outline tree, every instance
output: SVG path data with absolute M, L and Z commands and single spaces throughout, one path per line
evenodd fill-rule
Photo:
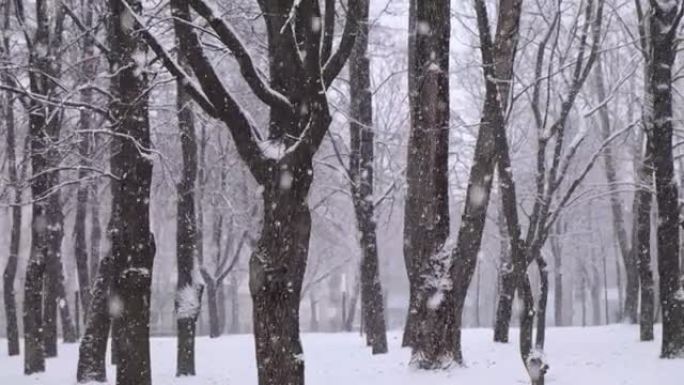
M 449 235 L 448 172 L 449 106 L 449 76 L 450 6 L 449 1 L 443 0 L 427 2 L 412 0 L 410 4 L 409 61 L 409 92 L 411 124 L 407 158 L 407 188 L 404 215 L 404 256 L 410 284 L 410 299 L 403 344 L 412 347 L 412 364 L 420 368 L 429 369 L 451 365 L 453 360 L 447 326 L 447 317 L 452 309 L 438 312 L 445 292 L 448 288 L 448 260 L 442 250 Z
M 58 11 L 54 27 L 50 23 L 48 6 L 44 0 L 37 0 L 35 4 L 36 26 L 34 36 L 30 36 L 30 29 L 24 29 L 24 35 L 29 51 L 29 73 L 31 98 L 29 104 L 29 125 L 31 170 L 32 223 L 31 249 L 26 273 L 24 303 L 25 375 L 45 371 L 45 356 L 56 356 L 56 324 L 57 302 L 64 299 L 61 265 L 62 218 L 60 196 L 58 189 L 59 171 L 55 168 L 60 159 L 55 144 L 59 139 L 61 123 L 55 107 L 43 101 L 55 95 L 57 86 L 54 80 L 59 78 L 59 65 L 52 62 L 61 44 L 64 14 Z M 16 16 L 21 27 L 26 28 L 23 1 L 16 1 Z M 66 328 L 71 321 L 67 319 Z M 70 339 L 74 336 L 64 335 Z
M 379 273 L 375 210 L 376 203 L 373 197 L 374 183 L 374 135 L 370 61 L 368 56 L 370 0 L 361 0 L 361 12 L 359 16 L 359 32 L 354 49 L 349 60 L 350 82 L 350 118 L 351 148 L 349 170 L 353 202 L 360 236 L 359 240 L 362 253 L 361 269 L 360 273 L 362 306 L 368 344 L 372 347 L 373 354 L 387 353 L 387 341 L 382 289 Z M 334 1 L 328 1 L 326 6 L 334 7 Z M 326 11 L 327 16 L 334 13 Z M 334 19 L 328 22 L 333 24 Z
M 192 85 L 190 95 L 210 115 L 222 121 L 230 131 L 240 156 L 263 191 L 264 219 L 260 238 L 250 260 L 250 289 L 253 301 L 253 318 L 260 385 L 304 383 L 304 363 L 299 335 L 299 317 L 298 312 L 311 228 L 311 219 L 307 198 L 313 175 L 312 160 L 328 129 L 331 120 L 326 91 L 342 69 L 353 47 L 357 31 L 356 18 L 360 4 L 353 0 L 348 3 L 348 15 L 339 47 L 334 53 L 321 50 L 333 36 L 329 35 L 322 39 L 323 18 L 317 0 L 292 1 L 259 0 L 268 36 L 269 85 L 259 74 L 250 55 L 231 27 L 219 17 L 204 0 L 185 1 L 173 0 L 171 4 L 173 15 L 185 21 L 176 30 L 179 40 L 185 40 L 188 48 L 185 56 L 199 83 L 200 91 L 186 72 L 174 62 L 155 38 L 143 29 L 143 36 L 170 72 L 185 84 Z M 190 25 L 190 7 L 208 22 L 222 44 L 233 52 L 244 79 L 257 97 L 270 107 L 269 135 L 266 139 L 228 89 L 224 87 L 214 67 L 209 61 L 195 31 Z
M 183 163 L 181 179 L 177 186 L 177 222 L 176 239 L 177 247 L 176 251 L 178 280 L 177 279 L 176 305 L 178 347 L 177 356 L 177 376 L 195 375 L 195 352 L 194 341 L 196 329 L 196 321 L 199 316 L 203 286 L 198 282 L 199 276 L 195 264 L 197 260 L 197 253 L 196 244 L 200 240 L 197 235 L 197 219 L 195 207 L 195 189 L 198 166 L 198 154 L 194 120 L 194 115 L 191 104 L 191 99 L 187 94 L 179 79 L 176 89 L 177 95 L 178 122 L 180 133 L 181 148 Z M 185 70 L 189 69 L 182 54 L 187 49 L 185 40 L 179 40 L 179 49 L 181 53 L 181 62 Z M 176 20 L 174 24 L 177 26 L 180 21 Z
M 11 356 L 20 355 L 20 345 L 14 284 L 18 268 L 21 233 L 22 211 L 21 205 L 22 189 L 20 185 L 19 168 L 16 155 L 16 141 L 14 107 L 14 95 L 8 91 L 2 97 L 2 109 L 1 113 L 5 124 L 8 180 L 13 189 L 14 199 L 11 209 L 12 225 L 10 232 L 10 241 L 8 258 L 3 275 L 3 293 L 5 308 L 6 332 L 8 347 L 7 353 Z M 10 27 L 11 1 L 7 0 L 3 4 L 3 28 L 8 31 Z M 9 36 L 5 35 L 0 43 L 0 57 L 4 59 L 10 57 L 10 47 Z M 3 77 L 3 81 L 10 80 Z
M 661 357 L 666 358 L 681 357 L 684 353 L 684 292 L 680 281 L 678 192 L 674 172 L 673 150 L 672 93 L 673 78 L 672 69 L 676 56 L 675 38 L 684 9 L 680 1 L 664 2 L 650 0 L 651 16 L 648 29 L 650 45 L 647 77 L 648 106 L 649 110 L 648 121 L 653 149 L 653 164 L 655 179 L 658 222 L 657 233 L 658 268 L 660 280 L 660 297 L 663 319 Z
M 79 113 L 78 129 L 80 133 L 78 149 L 81 167 L 78 172 L 79 181 L 76 199 L 76 212 L 74 226 L 74 255 L 76 262 L 79 291 L 79 295 L 82 305 L 84 319 L 87 323 L 89 306 L 91 298 L 91 279 L 95 281 L 95 276 L 91 276 L 91 270 L 89 262 L 89 253 L 87 249 L 87 211 L 90 200 L 91 192 L 96 185 L 88 180 L 92 173 L 92 160 L 95 144 L 94 135 L 87 132 L 93 128 L 94 112 L 84 107 Z M 95 81 L 97 74 L 99 59 L 95 54 L 95 37 L 91 31 L 93 27 L 94 1 L 90 0 L 83 4 L 82 9 L 84 30 L 87 31 L 83 37 L 81 55 L 82 61 L 80 82 L 87 85 Z M 93 90 L 86 86 L 81 91 L 81 102 L 88 104 L 93 102 Z M 98 256 L 91 250 L 90 260 L 94 259 Z M 73 12 L 65 4 L 65 12 Z M 76 20 L 76 15 L 72 14 L 72 20 Z M 91 232 L 97 231 L 94 226 Z M 97 216 L 93 215 L 93 222 Z
M 118 338 L 117 384 L 136 384 L 145 385 L 151 383 L 149 340 L 149 312 L 153 261 L 155 254 L 155 241 L 150 229 L 149 205 L 152 174 L 152 165 L 150 131 L 148 111 L 148 79 L 143 67 L 147 47 L 140 37 L 140 32 L 135 24 L 136 16 L 142 9 L 142 2 L 135 0 L 110 0 L 108 32 L 112 60 L 111 67 L 113 75 L 110 86 L 113 97 L 110 109 L 114 123 L 110 163 L 111 172 L 117 177 L 111 183 L 112 207 L 110 232 L 113 269 L 112 291 L 113 295 L 110 311 L 119 327 Z

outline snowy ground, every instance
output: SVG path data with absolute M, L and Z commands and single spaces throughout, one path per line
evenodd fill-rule
M 416 371 L 406 367 L 410 352 L 400 348 L 400 332 L 390 333 L 390 353 L 384 356 L 372 357 L 357 334 L 308 334 L 303 337 L 306 362 L 307 385 L 364 385 L 368 384 L 415 385 L 425 384 L 436 385 L 499 385 L 528 383 L 518 355 L 517 335 L 510 344 L 503 345 L 491 343 L 492 331 L 485 329 L 471 329 L 464 332 L 463 341 L 467 367 L 432 373 Z M 606 327 L 550 329 L 547 338 L 547 357 L 551 366 L 547 382 L 551 385 L 649 385 L 681 385 L 684 371 L 684 360 L 662 360 L 658 358 L 659 342 L 644 343 L 638 342 L 638 327 L 618 325 Z M 198 377 L 175 379 L 175 341 L 171 339 L 154 339 L 152 343 L 154 383 L 158 385 L 176 384 L 181 385 L 245 385 L 256 384 L 256 373 L 251 335 L 241 335 L 213 340 L 202 338 L 198 341 Z M 60 357 L 47 361 L 47 372 L 41 376 L 23 377 L 21 358 L 8 358 L 6 354 L 6 341 L 0 340 L 0 385 L 65 385 L 74 384 L 77 346 L 60 345 Z M 109 377 L 113 379 L 113 372 L 110 367 Z

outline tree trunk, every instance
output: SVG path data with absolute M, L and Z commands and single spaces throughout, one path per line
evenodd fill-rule
M 183 170 L 181 180 L 177 186 L 177 222 L 176 243 L 177 265 L 177 289 L 175 305 L 177 320 L 177 376 L 195 376 L 195 346 L 196 322 L 201 309 L 201 297 L 203 289 L 201 283 L 194 280 L 197 275 L 196 257 L 197 231 L 195 204 L 195 187 L 197 176 L 198 161 L 197 156 L 197 144 L 194 123 L 194 115 L 190 104 L 191 100 L 185 91 L 179 80 L 177 86 L 177 100 L 178 120 L 183 161 Z M 181 45 L 180 50 L 188 49 Z M 180 54 L 183 65 L 184 60 Z M 183 66 L 188 70 L 187 64 Z
M 210 338 L 216 338 L 220 337 L 222 333 L 221 324 L 218 307 L 218 289 L 216 284 L 213 279 L 208 281 L 205 278 L 205 282 L 207 290 L 207 297 L 209 317 Z
M 231 279 L 230 290 L 231 316 L 231 320 L 229 332 L 231 334 L 237 334 L 241 332 L 240 323 L 240 313 L 239 290 L 239 284 L 237 279 L 234 275 Z
M 412 0 L 411 10 L 414 14 L 415 30 L 411 31 L 414 54 L 409 66 L 411 105 L 411 128 L 407 164 L 407 192 L 404 225 L 404 250 L 413 296 L 410 304 L 407 340 L 412 348 L 412 365 L 425 369 L 433 369 L 451 365 L 454 361 L 449 326 L 454 315 L 452 301 L 447 298 L 450 294 L 449 279 L 449 254 L 442 251 L 449 233 L 448 174 L 449 100 L 449 76 L 450 4 L 447 0 L 425 2 Z
M 503 207 L 499 204 L 498 217 L 498 222 L 499 234 L 501 238 L 499 271 L 495 305 L 494 322 L 494 342 L 507 343 L 509 340 L 509 323 L 510 323 L 515 292 L 513 277 L 513 267 L 511 261 L 511 257 L 510 242 L 506 225 L 506 220 L 503 211 Z
M 120 303 L 120 310 L 113 313 L 120 328 L 118 346 L 117 385 L 151 385 L 149 339 L 150 299 L 153 262 L 156 248 L 153 234 L 150 230 L 150 217 L 149 213 L 152 166 L 150 131 L 148 112 L 148 80 L 141 63 L 135 60 L 139 54 L 144 55 L 147 49 L 137 29 L 133 30 L 128 19 L 132 18 L 127 7 L 138 13 L 143 9 L 140 0 L 109 0 L 110 21 L 109 34 L 113 62 L 111 90 L 114 97 L 111 109 L 116 125 L 113 129 L 119 134 L 113 138 L 110 164 L 111 172 L 119 178 L 111 181 L 112 199 L 112 217 L 121 227 L 111 229 L 112 256 L 114 263 L 113 292 L 116 297 L 112 300 Z
M 654 339 L 654 284 L 653 273 L 651 269 L 651 215 L 653 178 L 652 149 L 650 142 L 646 140 L 640 166 L 638 168 L 637 178 L 639 185 L 634 198 L 633 247 L 634 258 L 637 260 L 640 282 L 640 341 L 650 341 Z
M 360 28 L 355 47 L 349 59 L 351 119 L 350 125 L 351 139 L 350 170 L 352 195 L 358 228 L 360 235 L 359 240 L 362 252 L 361 272 L 361 283 L 362 311 L 367 322 L 367 338 L 374 354 L 382 354 L 387 352 L 387 343 L 382 290 L 379 273 L 378 253 L 373 193 L 374 187 L 374 144 L 373 113 L 370 71 L 370 60 L 367 55 L 369 35 L 368 13 L 370 1 L 364 0 L 360 17 Z
M 564 326 L 563 291 L 563 277 L 562 250 L 561 241 L 559 238 L 561 234 L 561 229 L 562 227 L 560 219 L 556 227 L 557 229 L 555 236 L 552 236 L 550 240 L 554 263 L 554 312 L 555 326 Z
M 23 317 L 25 349 L 24 364 L 24 373 L 28 375 L 45 371 L 45 354 L 43 340 L 43 288 L 49 249 L 48 212 L 49 205 L 47 200 L 53 176 L 47 172 L 50 164 L 48 152 L 52 141 L 47 128 L 48 120 L 48 108 L 35 99 L 31 99 L 29 110 L 29 128 L 32 177 L 31 184 L 31 195 L 33 202 L 31 227 L 32 231 L 30 255 L 26 272 Z M 51 73 L 46 51 L 43 55 L 30 55 L 30 66 L 33 70 L 30 85 L 31 93 L 48 97 L 48 83 L 47 74 Z M 45 47 L 49 47 L 50 32 L 48 23 L 47 6 L 44 1 L 38 0 L 36 4 L 36 13 L 37 27 L 33 43 Z
M 304 385 L 304 369 L 303 352 L 299 335 L 299 305 L 308 251 L 311 226 L 311 219 L 306 197 L 311 178 L 304 176 L 311 165 L 298 165 L 293 171 L 298 172 L 294 179 L 300 179 L 301 183 L 284 192 L 277 186 L 264 186 L 264 222 L 257 248 L 250 259 L 250 273 L 249 282 L 253 303 L 253 318 L 259 376 L 259 385 Z M 288 226 L 280 226 L 285 222 Z
M 6 332 L 8 347 L 8 356 L 20 355 L 19 332 L 18 327 L 16 298 L 14 285 L 17 273 L 21 233 L 22 211 L 21 203 L 22 191 L 18 181 L 16 155 L 15 124 L 12 97 L 9 93 L 3 96 L 3 114 L 6 130 L 6 150 L 8 165 L 9 183 L 12 187 L 14 195 L 14 203 L 11 207 L 12 226 L 10 233 L 9 253 L 3 276 L 3 294 L 5 309 Z M 9 8 L 9 2 L 5 5 Z M 4 12 L 10 12 L 7 8 Z
M 78 151 L 81 165 L 85 167 L 78 170 L 79 182 L 77 193 L 76 213 L 74 227 L 74 255 L 76 263 L 79 288 L 79 294 L 82 305 L 84 323 L 88 318 L 88 311 L 90 300 L 90 291 L 91 279 L 95 279 L 94 274 L 91 278 L 91 269 L 88 256 L 86 227 L 88 203 L 89 203 L 90 191 L 93 187 L 93 182 L 86 180 L 91 176 L 91 172 L 87 171 L 87 167 L 91 167 L 93 162 L 92 158 L 94 151 L 94 135 L 87 132 L 93 126 L 93 112 L 85 108 L 80 110 L 78 123 L 79 137 Z M 98 67 L 98 60 L 95 56 L 94 37 L 88 33 L 83 36 L 83 47 L 81 58 L 83 62 L 81 70 L 81 84 L 89 84 L 96 80 Z M 92 0 L 82 3 L 82 21 L 87 28 L 92 28 L 94 10 Z M 93 97 L 93 91 L 87 86 L 80 91 L 81 101 L 86 104 L 91 104 Z M 94 227 L 91 231 L 95 231 Z
M 508 100 L 510 96 L 510 86 L 517 47 L 522 2 L 518 0 L 512 0 L 499 3 L 495 41 L 492 41 L 488 16 L 485 4 L 479 0 L 475 2 L 486 92 L 475 152 L 475 158 L 471 171 L 466 202 L 474 207 L 466 206 L 460 231 L 457 248 L 461 255 L 455 266 L 461 265 L 458 269 L 459 275 L 454 275 L 454 279 L 459 282 L 457 292 L 458 299 L 457 314 L 461 312 L 480 246 L 494 170 L 494 166 L 498 163 L 498 171 L 503 214 L 506 224 L 511 264 L 510 268 L 502 269 L 503 274 L 495 322 L 495 341 L 507 342 L 515 290 L 521 278 L 516 260 L 523 258 L 514 183 L 512 179 L 504 115 L 508 108 Z M 459 356 L 461 348 L 459 343 L 456 347 Z
M 109 288 L 111 284 L 113 271 L 113 262 L 111 257 L 107 256 L 101 260 L 97 275 L 92 285 L 92 298 L 83 338 L 79 347 L 79 355 L 77 371 L 77 383 L 107 382 L 106 363 L 107 340 L 111 325 Z
M 684 303 L 680 279 L 679 252 L 679 217 L 678 194 L 674 173 L 673 148 L 672 68 L 676 55 L 675 35 L 678 28 L 678 6 L 671 7 L 653 1 L 650 28 L 651 46 L 648 75 L 648 89 L 651 112 L 649 123 L 652 129 L 653 163 L 655 174 L 656 196 L 658 211 L 657 245 L 658 257 L 658 268 L 660 283 L 660 300 L 663 314 L 662 345 L 661 355 L 665 358 L 681 357 L 684 353 Z

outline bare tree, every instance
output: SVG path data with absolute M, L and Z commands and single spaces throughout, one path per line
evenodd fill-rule
M 326 91 L 343 67 L 354 45 L 357 29 L 358 1 L 349 1 L 347 18 L 339 48 L 332 54 L 321 49 L 329 44 L 321 41 L 334 38 L 331 34 L 322 39 L 323 19 L 318 2 L 314 0 L 294 1 L 259 1 L 267 29 L 270 86 L 259 74 L 250 55 L 229 24 L 222 20 L 206 2 L 201 0 L 184 1 L 172 0 L 171 5 L 174 16 L 184 21 L 176 30 L 179 40 L 185 40 L 188 48 L 185 56 L 199 83 L 201 90 L 193 85 L 194 81 L 171 59 L 151 34 L 143 32 L 145 40 L 162 59 L 167 69 L 185 84 L 192 85 L 190 94 L 208 114 L 224 122 L 232 136 L 239 154 L 258 183 L 263 187 L 264 219 L 260 239 L 250 261 L 250 288 L 254 304 L 254 327 L 260 384 L 304 384 L 304 363 L 299 335 L 299 317 L 298 312 L 311 228 L 311 217 L 306 200 L 312 180 L 312 160 L 324 137 L 331 120 Z M 208 22 L 221 43 L 234 53 L 244 79 L 258 97 L 271 108 L 268 139 L 264 139 L 247 112 L 238 103 L 231 92 L 224 87 L 215 69 L 206 56 L 196 32 L 190 25 L 190 7 Z
M 111 183 L 112 205 L 111 224 L 109 228 L 113 269 L 112 291 L 113 297 L 110 311 L 119 327 L 117 331 L 118 337 L 117 384 L 131 384 L 150 385 L 151 379 L 149 342 L 150 290 L 155 249 L 155 240 L 150 228 L 149 208 L 152 173 L 151 143 L 148 110 L 148 80 L 141 60 L 148 48 L 140 37 L 141 33 L 135 23 L 137 13 L 142 12 L 142 2 L 135 0 L 109 0 L 109 16 L 110 20 L 108 32 L 112 59 L 111 68 L 113 75 L 110 86 L 113 97 L 110 108 L 114 123 L 110 163 L 111 172 L 117 177 Z

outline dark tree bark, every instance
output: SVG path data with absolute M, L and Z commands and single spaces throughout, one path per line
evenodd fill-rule
M 106 359 L 107 343 L 111 322 L 109 311 L 109 288 L 111 284 L 113 273 L 113 262 L 111 256 L 107 256 L 100 261 L 98 272 L 92 286 L 92 297 L 84 334 L 79 347 L 79 357 L 77 369 L 77 383 L 107 382 L 106 365 Z
M 640 341 L 650 341 L 654 339 L 654 304 L 655 298 L 653 273 L 651 267 L 651 221 L 653 180 L 652 147 L 649 140 L 644 140 L 644 149 L 637 172 L 638 187 L 635 193 L 633 208 L 634 215 L 633 228 L 633 252 L 638 265 L 640 288 Z
M 562 246 L 560 238 L 561 234 L 566 232 L 567 226 L 563 221 L 559 219 L 554 236 L 550 238 L 551 249 L 554 261 L 554 312 L 555 326 L 564 326 L 563 292 L 563 275 L 562 252 Z
M 373 354 L 382 354 L 387 352 L 387 342 L 382 290 L 379 273 L 378 250 L 373 193 L 374 187 L 374 151 L 373 100 L 371 91 L 370 60 L 368 56 L 369 24 L 369 0 L 361 0 L 362 13 L 359 17 L 360 27 L 355 47 L 349 59 L 350 83 L 350 99 L 351 109 L 350 118 L 351 148 L 349 170 L 352 194 L 358 229 L 360 234 L 359 240 L 362 253 L 361 272 L 361 291 L 363 312 L 367 325 L 366 331 L 368 343 L 372 348 Z
M 91 280 L 96 278 L 90 276 L 91 270 L 88 257 L 86 228 L 88 203 L 93 183 L 87 179 L 92 175 L 87 169 L 92 166 L 93 145 L 94 136 L 86 132 L 93 126 L 93 112 L 87 109 L 82 109 L 79 113 L 78 131 L 80 131 L 78 148 L 81 165 L 78 174 L 80 181 L 77 192 L 76 214 L 74 225 L 74 255 L 76 263 L 79 288 L 79 295 L 82 305 L 84 322 L 87 322 L 90 299 L 90 290 Z M 83 62 L 81 70 L 81 83 L 86 84 L 94 81 L 97 75 L 98 61 L 95 57 L 94 37 L 89 32 L 83 37 L 81 58 Z M 92 28 L 94 11 L 92 1 L 88 1 L 83 4 L 82 10 L 84 26 L 88 29 Z M 90 104 L 93 98 L 93 90 L 85 86 L 81 91 L 81 99 L 83 103 Z
M 21 235 L 22 210 L 21 206 L 22 190 L 19 184 L 18 167 L 16 156 L 16 143 L 13 95 L 8 92 L 0 96 L 3 105 L 1 113 L 5 124 L 6 149 L 8 177 L 9 183 L 13 190 L 14 200 L 11 208 L 12 226 L 10 232 L 10 238 L 8 258 L 3 274 L 3 296 L 5 308 L 6 332 L 8 347 L 8 356 L 20 355 L 20 348 L 16 300 L 14 283 L 16 278 L 19 258 L 19 251 Z M 11 10 L 11 1 L 5 1 L 3 11 L 3 23 L 5 30 L 9 29 Z M 7 58 L 9 54 L 9 36 L 5 33 L 0 50 L 0 58 Z
M 647 82 L 651 114 L 647 117 L 652 129 L 651 135 L 658 215 L 657 243 L 660 296 L 663 317 L 662 344 L 661 354 L 663 358 L 681 357 L 684 353 L 684 300 L 681 294 L 683 290 L 680 280 L 679 251 L 679 214 L 677 185 L 674 176 L 673 145 L 672 141 L 673 127 L 672 87 L 673 83 L 672 67 L 676 56 L 675 36 L 682 15 L 680 1 L 672 7 L 653 0 L 650 2 L 652 10 L 650 24 L 650 56 Z
M 181 179 L 177 186 L 177 230 L 176 234 L 177 248 L 177 264 L 178 274 L 176 300 L 177 332 L 177 376 L 195 375 L 195 346 L 196 323 L 201 307 L 201 298 L 203 287 L 200 282 L 195 282 L 195 277 L 198 277 L 196 262 L 196 245 L 199 240 L 196 232 L 195 189 L 198 165 L 198 154 L 193 112 L 190 105 L 191 101 L 179 79 L 177 86 L 177 104 L 181 146 L 183 161 L 183 169 Z M 186 40 L 179 40 L 179 47 L 181 59 L 185 69 L 189 69 L 182 56 L 184 51 L 188 49 L 185 45 Z M 175 20 L 176 26 L 179 21 Z
M 414 2 L 411 8 L 415 22 L 411 44 L 415 44 L 409 69 L 411 104 L 411 128 L 408 148 L 407 167 L 407 192 L 404 221 L 404 252 L 412 294 L 405 334 L 405 343 L 412 347 L 412 364 L 422 369 L 432 369 L 451 365 L 453 360 L 448 319 L 454 317 L 450 302 L 446 297 L 450 288 L 445 284 L 448 280 L 449 258 L 442 250 L 449 234 L 448 172 L 449 98 L 449 77 L 450 3 L 444 0 L 425 2 Z
M 353 47 L 357 32 L 358 0 L 348 3 L 347 20 L 338 49 L 328 57 L 322 56 L 322 17 L 317 1 L 267 0 L 259 2 L 267 29 L 270 78 L 268 84 L 262 79 L 249 54 L 232 28 L 212 11 L 204 0 L 171 0 L 173 15 L 187 21 L 191 19 L 189 5 L 208 22 L 224 45 L 234 53 L 244 79 L 257 97 L 270 107 L 269 135 L 265 140 L 232 94 L 226 89 L 206 56 L 195 32 L 187 23 L 179 23 L 178 38 L 186 40 L 189 48 L 185 55 L 201 87 L 201 92 L 186 73 L 173 62 L 158 41 L 143 27 L 143 37 L 173 75 L 181 79 L 188 92 L 204 111 L 224 122 L 232 135 L 238 153 L 262 189 L 264 214 L 261 235 L 250 261 L 250 289 L 253 301 L 253 316 L 259 385 L 299 385 L 304 383 L 304 363 L 299 335 L 299 308 L 311 227 L 311 217 L 307 199 L 313 176 L 313 158 L 327 131 L 331 120 L 326 91 L 346 62 Z
M 50 136 L 54 131 L 54 115 L 49 119 L 49 108 L 35 99 L 31 99 L 29 110 L 29 123 L 30 151 L 32 171 L 31 192 L 33 203 L 31 227 L 32 231 L 30 255 L 26 272 L 23 317 L 25 346 L 24 371 L 27 375 L 45 371 L 45 359 L 43 313 L 43 289 L 46 266 L 50 249 L 50 233 L 48 229 L 49 213 L 49 195 L 54 177 L 49 171 L 50 161 L 48 152 L 54 139 Z M 51 91 L 51 82 L 48 75 L 52 73 L 48 52 L 51 31 L 49 25 L 47 4 L 42 0 L 35 2 L 36 12 L 36 31 L 31 43 L 35 46 L 46 48 L 41 52 L 30 55 L 30 88 L 32 93 L 46 97 Z M 22 13 L 23 9 L 18 9 L 18 14 Z M 23 21 L 23 16 L 19 18 Z
M 504 266 L 495 323 L 495 341 L 507 342 L 514 292 L 518 279 L 515 274 L 515 265 L 521 254 L 520 229 L 516 219 L 511 219 L 517 204 L 511 192 L 514 187 L 510 174 L 510 161 L 502 158 L 502 152 L 494 146 L 504 146 L 506 154 L 508 146 L 505 131 L 505 114 L 507 110 L 518 38 L 522 1 L 518 0 L 500 2 L 496 35 L 493 41 L 485 4 L 479 0 L 475 2 L 483 63 L 483 72 L 486 92 L 481 121 L 481 125 L 476 144 L 476 151 L 469 182 L 465 210 L 457 244 L 458 258 L 455 265 L 456 269 L 454 279 L 457 284 L 457 317 L 460 318 L 467 293 L 468 285 L 472 277 L 481 241 L 495 166 L 498 162 L 503 215 L 506 221 L 507 235 L 510 244 L 511 266 Z M 460 357 L 460 342 L 456 348 Z
M 120 303 L 120 309 L 114 312 L 115 322 L 119 327 L 118 338 L 117 385 L 149 385 L 151 381 L 149 339 L 150 298 L 153 262 L 155 254 L 155 240 L 150 228 L 149 205 L 152 174 L 151 142 L 148 109 L 148 85 L 147 76 L 136 57 L 146 52 L 147 48 L 140 37 L 140 33 L 131 21 L 142 9 L 142 3 L 137 0 L 109 0 L 110 21 L 108 30 L 112 60 L 112 81 L 110 87 L 114 98 L 110 108 L 115 124 L 114 130 L 120 135 L 113 136 L 110 163 L 111 172 L 118 178 L 111 181 L 112 205 L 112 220 L 117 226 L 110 229 L 112 256 L 114 268 L 112 287 L 115 303 Z

